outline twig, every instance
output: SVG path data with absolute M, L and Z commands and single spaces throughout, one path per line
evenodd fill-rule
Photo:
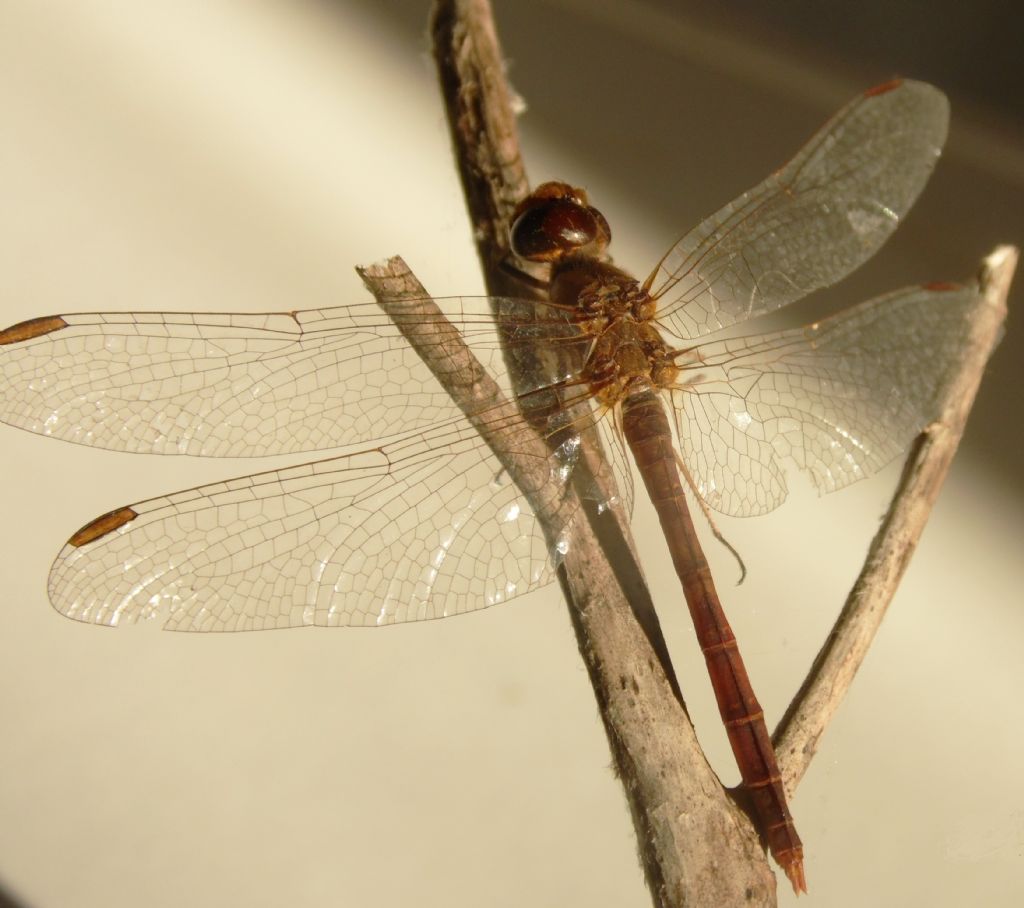
M 1006 312 L 1006 299 L 1019 254 L 1012 246 L 999 246 L 983 261 L 979 279 L 979 299 L 969 315 L 961 362 L 944 390 L 938 419 L 920 435 L 908 455 L 897 490 L 879 530 L 869 548 L 866 562 L 831 632 L 805 680 L 773 736 L 786 791 L 792 794 L 817 750 L 821 736 L 851 684 L 865 656 L 919 540 L 960 441 L 985 368 L 1001 336 Z

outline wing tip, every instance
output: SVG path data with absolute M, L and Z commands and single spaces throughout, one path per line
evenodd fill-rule
M 81 547 L 106 535 L 136 518 L 139 514 L 130 507 L 125 506 L 107 513 L 86 524 L 70 537 L 67 544 L 76 548 Z
M 0 331 L 0 345 L 7 345 L 21 342 L 59 330 L 68 326 L 67 322 L 60 316 L 44 316 L 23 321 Z

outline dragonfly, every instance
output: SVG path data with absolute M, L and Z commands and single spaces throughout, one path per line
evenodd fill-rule
M 542 270 L 548 298 L 460 297 L 438 300 L 449 321 L 517 407 L 513 415 L 489 402 L 468 414 L 459 409 L 398 328 L 373 301 L 317 310 L 266 313 L 112 312 L 33 318 L 0 332 L 0 420 L 63 441 L 126 452 L 213 457 L 265 456 L 343 448 L 335 456 L 168 494 L 112 510 L 72 534 L 49 573 L 48 596 L 59 613 L 80 621 L 110 626 L 157 618 L 171 630 L 206 632 L 313 626 L 381 626 L 462 614 L 510 600 L 551 582 L 582 507 L 569 488 L 579 477 L 583 436 L 597 433 L 615 482 L 593 481 L 583 490 L 604 510 L 630 514 L 634 495 L 627 447 L 661 520 L 743 781 L 767 845 L 798 891 L 805 890 L 802 845 L 789 810 L 767 728 L 702 551 L 687 502 L 731 516 L 765 515 L 786 499 L 785 463 L 804 471 L 822 494 L 850 485 L 888 464 L 935 415 L 938 395 L 963 338 L 977 287 L 939 282 L 900 289 L 803 327 L 742 336 L 739 326 L 832 284 L 866 261 L 890 236 L 920 193 L 940 154 L 948 126 L 948 103 L 937 87 L 901 79 L 867 90 L 847 104 L 783 167 L 709 217 L 671 246 L 642 283 L 610 262 L 610 225 L 582 190 L 561 182 L 543 183 L 520 203 L 510 225 L 511 246 L 522 272 Z M 473 424 L 528 431 L 546 441 L 539 488 L 519 488 Z M 508 358 L 524 350 L 547 350 L 549 367 L 511 377 Z

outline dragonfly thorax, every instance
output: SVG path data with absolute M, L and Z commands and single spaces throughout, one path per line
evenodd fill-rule
M 592 392 L 605 403 L 610 405 L 618 403 L 631 394 L 652 388 L 666 388 L 675 383 L 679 370 L 674 361 L 672 348 L 667 344 L 651 320 L 636 318 L 630 311 L 596 317 L 587 327 L 593 328 L 598 321 L 602 322 L 588 353 L 583 372 Z

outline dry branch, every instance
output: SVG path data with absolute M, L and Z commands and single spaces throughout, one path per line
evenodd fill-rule
M 985 368 L 1001 336 L 1006 310 L 1006 299 L 1019 254 L 1013 246 L 1000 246 L 982 262 L 977 303 L 970 313 L 961 359 L 943 394 L 938 418 L 919 436 L 908 455 L 897 490 L 869 550 L 866 561 L 837 620 L 810 671 L 773 737 L 786 791 L 792 794 L 817 750 L 821 736 L 849 688 L 869 648 L 919 540 L 960 441 Z

